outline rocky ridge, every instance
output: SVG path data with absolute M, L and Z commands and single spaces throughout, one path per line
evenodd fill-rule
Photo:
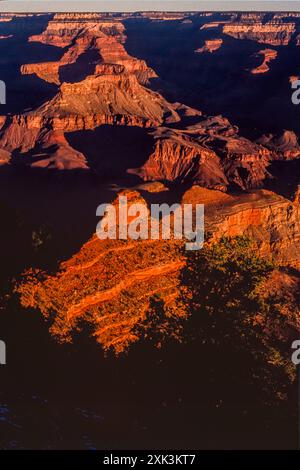
M 135 74 L 140 82 L 144 84 L 156 76 L 155 72 L 146 65 L 145 61 L 130 56 L 125 49 L 123 44 L 126 40 L 125 29 L 124 25 L 118 21 L 102 21 L 100 15 L 83 16 L 77 15 L 69 15 L 66 20 L 64 16 L 57 13 L 49 23 L 45 31 L 38 35 L 30 36 L 29 41 L 60 47 L 66 50 L 59 61 L 42 63 L 26 64 L 21 67 L 22 74 L 36 74 L 41 78 L 49 82 L 61 84 L 60 69 L 67 65 L 74 64 L 84 54 L 89 51 L 94 51 L 99 55 L 95 62 L 95 66 L 102 63 L 107 64 L 114 64 L 122 66 L 129 73 Z
M 200 184 L 206 187 L 225 191 L 229 188 L 250 189 L 261 187 L 274 176 L 269 171 L 273 160 L 297 159 L 300 155 L 297 137 L 290 130 L 288 150 L 281 152 L 282 145 L 277 143 L 287 137 L 275 135 L 253 142 L 239 135 L 239 129 L 221 116 L 205 116 L 199 111 L 177 103 L 170 103 L 160 94 L 151 90 L 147 85 L 148 80 L 157 74 L 144 61 L 130 56 L 125 49 L 126 37 L 125 27 L 120 18 L 104 17 L 99 14 L 57 14 L 51 19 L 43 33 L 29 37 L 29 42 L 38 42 L 63 48 L 64 53 L 60 61 L 23 65 L 22 73 L 33 73 L 38 70 L 39 77 L 59 84 L 59 90 L 55 97 L 38 108 L 21 115 L 2 117 L 0 135 L 1 163 L 6 164 L 19 158 L 27 165 L 61 169 L 89 168 L 87 158 L 68 144 L 63 134 L 94 129 L 102 125 L 117 125 L 149 128 L 149 134 L 153 141 L 153 147 L 145 157 L 145 162 L 141 168 L 128 168 L 128 172 L 137 174 L 146 181 L 160 180 L 179 183 Z M 70 66 L 91 49 L 97 52 L 99 57 L 94 64 L 94 73 L 75 83 L 60 83 L 60 72 L 64 65 Z M 253 25 L 259 21 L 259 17 L 248 17 L 239 18 L 235 15 L 224 21 L 223 29 L 235 25 L 237 21 Z M 252 73 L 265 73 L 269 62 L 278 52 L 267 49 L 263 52 L 265 62 Z M 209 48 L 221 44 L 220 40 L 214 39 L 205 44 Z M 55 151 L 50 157 L 49 139 Z M 195 123 L 191 126 L 188 119 L 193 119 Z M 290 23 L 280 23 L 283 28 Z M 283 22 L 278 17 L 276 22 Z M 206 21 L 210 16 L 204 15 Z
M 95 234 L 70 260 L 62 263 L 57 275 L 28 271 L 26 279 L 18 288 L 23 306 L 39 309 L 46 318 L 55 314 L 51 326 L 50 331 L 60 342 L 71 341 L 73 333 L 86 324 L 92 327 L 93 335 L 106 352 L 112 348 L 117 354 L 122 352 L 138 339 L 136 327 L 143 320 L 148 309 L 151 298 L 156 295 L 165 302 L 167 316 L 185 317 L 186 312 L 177 302 L 180 291 L 180 274 L 185 265 L 185 256 L 180 240 L 99 240 Z M 281 265 L 300 267 L 299 251 L 300 239 L 299 204 L 294 204 L 279 196 L 267 191 L 259 191 L 246 194 L 241 198 L 195 186 L 183 195 L 182 204 L 205 203 L 205 230 L 213 235 L 208 243 L 213 243 L 223 236 L 248 235 L 255 241 L 257 249 L 261 256 L 274 256 Z M 126 192 L 130 204 L 134 202 L 145 203 L 138 192 Z
M 238 39 L 247 39 L 262 43 L 278 46 L 287 45 L 291 41 L 292 37 L 296 30 L 296 26 L 294 22 L 285 23 L 272 21 L 265 23 L 253 21 L 246 24 L 238 22 L 226 24 L 223 27 L 223 33 Z
M 161 93 L 152 91 L 148 81 L 157 76 L 144 61 L 130 56 L 126 51 L 126 32 L 121 19 L 110 18 L 105 21 L 97 15 L 56 15 L 43 33 L 33 37 L 29 40 L 64 48 L 62 59 L 57 62 L 25 65 L 21 68 L 23 73 L 36 73 L 45 80 L 56 83 L 59 88 L 55 96 L 38 108 L 20 115 L 0 117 L 0 156 L 2 163 L 12 165 L 23 160 L 28 166 L 65 170 L 78 168 L 89 171 L 90 163 L 86 155 L 71 146 L 67 137 L 76 132 L 95 131 L 102 125 L 135 127 L 143 129 L 152 142 L 143 164 L 136 168 L 126 168 L 129 172 L 140 176 L 141 180 L 154 183 L 155 188 L 151 196 L 157 197 L 168 188 L 180 188 L 184 185 L 192 187 L 183 196 L 182 203 L 205 203 L 205 224 L 213 242 L 224 236 L 248 235 L 254 240 L 258 253 L 265 257 L 275 257 L 280 265 L 299 269 L 300 263 L 299 188 L 294 190 L 289 199 L 273 192 L 261 189 L 277 177 L 273 172 L 273 163 L 280 162 L 286 165 L 300 158 L 300 148 L 297 135 L 289 130 L 251 140 L 241 135 L 238 127 L 222 116 L 209 116 L 200 111 L 176 102 L 168 102 Z M 152 297 L 157 295 L 166 302 L 168 315 L 185 315 L 176 303 L 180 287 L 180 273 L 186 262 L 181 243 L 175 240 L 99 240 L 94 234 L 71 259 L 62 263 L 56 275 L 29 271 L 18 289 L 23 306 L 38 309 L 47 318 L 54 318 L 50 332 L 61 341 L 71 341 L 73 334 L 85 324 L 92 327 L 93 335 L 106 351 L 112 348 L 118 353 L 137 340 L 136 326 L 144 317 Z M 234 15 L 209 23 L 210 15 L 205 16 L 202 28 L 218 30 L 237 39 L 246 39 L 279 47 L 290 43 L 297 31 L 294 23 L 283 23 L 284 15 L 267 22 L 262 15 Z M 80 81 L 62 82 L 61 77 L 65 65 L 73 65 L 90 50 L 98 54 L 93 73 Z M 130 190 L 127 194 L 131 202 L 144 202 L 140 194 Z M 267 72 L 268 49 L 263 51 L 265 59 L 259 71 Z M 153 20 L 158 24 L 166 18 L 153 14 Z M 180 22 L 184 19 L 176 16 L 167 19 Z M 143 193 L 151 186 L 141 185 Z M 191 28 L 190 22 L 180 26 Z
M 259 66 L 251 70 L 252 75 L 253 74 L 260 74 L 268 72 L 270 68 L 269 66 L 270 62 L 277 58 L 277 54 L 278 54 L 276 50 L 268 49 L 260 50 L 258 54 L 257 52 L 257 57 L 262 57 L 263 61 Z

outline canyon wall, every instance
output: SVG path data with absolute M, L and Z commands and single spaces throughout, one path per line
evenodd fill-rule
M 28 271 L 26 279 L 18 288 L 23 306 L 39 309 L 46 318 L 56 313 L 50 331 L 59 341 L 70 341 L 73 333 L 85 322 L 92 328 L 94 337 L 106 351 L 113 349 L 117 354 L 123 351 L 138 339 L 136 327 L 144 318 L 151 299 L 156 296 L 165 302 L 166 310 L 169 316 L 185 317 L 186 311 L 177 301 L 181 291 L 180 275 L 186 261 L 186 254 L 181 240 L 108 240 L 99 240 L 95 234 L 70 260 L 62 263 L 58 275 L 48 275 L 38 272 Z M 182 203 L 195 205 L 202 202 L 205 206 L 205 226 L 208 243 L 215 243 L 223 236 L 232 236 L 245 235 L 252 238 L 256 252 L 264 257 L 274 257 L 279 265 L 300 267 L 300 235 L 299 202 L 293 203 L 269 191 L 257 191 L 238 197 L 195 186 L 183 195 Z M 120 193 L 127 196 L 129 205 L 133 203 L 146 203 L 136 191 Z

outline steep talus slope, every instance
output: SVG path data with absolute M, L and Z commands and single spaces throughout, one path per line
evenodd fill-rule
M 269 150 L 262 146 L 252 142 L 244 138 L 240 138 L 236 135 L 231 138 L 225 138 L 217 139 L 217 147 L 223 158 L 223 167 L 228 178 L 233 184 L 242 189 L 258 188 L 263 186 L 266 179 L 270 177 L 268 170 L 268 167 L 272 156 Z
M 56 14 L 41 34 L 29 37 L 29 41 L 64 48 L 64 53 L 59 62 L 24 65 L 22 71 L 30 74 L 36 66 L 40 66 L 40 77 L 49 80 L 44 75 L 50 74 L 60 86 L 57 94 L 50 100 L 39 107 L 21 115 L 1 118 L 2 128 L 0 132 L 1 164 L 20 162 L 25 165 L 62 169 L 89 168 L 88 158 L 84 151 L 74 150 L 62 134 L 96 129 L 103 125 L 117 125 L 149 128 L 149 135 L 154 145 L 145 156 L 143 166 L 135 169 L 128 166 L 127 170 L 138 175 L 146 181 L 160 180 L 178 183 L 197 183 L 209 188 L 225 190 L 238 188 L 243 190 L 263 187 L 273 176 L 269 169 L 273 160 L 299 158 L 297 137 L 293 137 L 293 150 L 281 152 L 283 143 L 276 149 L 276 141 L 288 138 L 275 135 L 253 142 L 239 134 L 239 129 L 222 116 L 205 116 L 202 112 L 176 102 L 171 104 L 159 93 L 150 90 L 146 83 L 157 74 L 144 61 L 130 56 L 125 49 L 126 37 L 125 25 L 120 18 L 104 18 L 99 14 Z M 94 63 L 94 73 L 72 83 L 59 83 L 64 64 L 72 69 L 78 59 L 90 50 L 97 51 L 98 57 Z M 234 23 L 260 22 L 265 24 L 263 16 L 249 19 L 233 15 L 222 22 L 225 27 Z M 53 152 L 51 156 L 51 147 L 47 144 L 51 140 Z M 97 162 L 93 161 L 93 169 L 97 169 Z M 264 66 L 268 55 L 266 51 Z M 162 21 L 155 17 L 155 21 Z
M 207 187 L 223 189 L 226 190 L 228 182 L 221 165 L 220 159 L 215 152 L 208 147 L 199 139 L 195 138 L 187 132 L 173 130 L 166 128 L 160 128 L 152 133 L 155 140 L 155 144 L 154 151 L 145 164 L 141 168 L 129 171 L 137 174 L 146 181 L 149 180 L 163 180 L 181 182 L 195 182 Z
M 15 116 L 4 130 L 0 132 L 2 149 L 0 153 L 0 165 L 10 164 L 14 164 L 14 152 L 18 151 L 17 164 L 22 165 L 28 165 L 34 168 L 48 168 L 69 170 L 77 168 L 85 169 L 89 169 L 85 156 L 80 152 L 71 147 L 65 138 L 64 133 L 41 127 L 40 123 L 40 119 L 27 119 L 23 116 Z M 19 156 L 23 157 L 20 160 Z
M 79 328 L 83 321 L 93 326 L 95 339 L 107 350 L 113 348 L 119 353 L 129 344 L 137 339 L 134 329 L 135 325 L 144 317 L 151 297 L 158 293 L 170 306 L 170 315 L 174 300 L 177 294 L 178 276 L 184 261 L 180 251 L 179 241 L 143 240 L 99 240 L 95 234 L 82 248 L 79 252 L 68 261 L 63 263 L 58 276 L 48 276 L 41 282 L 36 279 L 34 273 L 29 273 L 28 282 L 19 287 L 22 304 L 27 307 L 38 307 L 46 317 L 55 311 L 55 320 L 51 329 L 52 334 L 62 341 L 70 340 L 74 328 Z M 125 192 L 129 203 L 145 203 L 137 192 Z
M 2 164 L 10 162 L 12 152 L 17 151 L 21 159 L 23 154 L 44 147 L 44 134 L 51 131 L 53 144 L 54 137 L 60 135 L 64 132 L 72 132 L 81 130 L 94 129 L 103 124 L 148 127 L 158 126 L 164 122 L 175 122 L 181 120 L 175 108 L 158 94 L 149 90 L 140 84 L 135 75 L 122 72 L 109 74 L 109 69 L 107 74 L 103 74 L 90 76 L 81 82 L 73 84 L 67 83 L 62 84 L 60 91 L 54 98 L 37 109 L 19 116 L 7 117 L 2 117 L 2 129 L 0 133 L 0 146 L 3 152 Z M 72 158 L 72 163 L 65 165 L 61 159 L 57 158 L 57 168 L 82 168 L 82 157 L 77 160 Z M 72 150 L 73 156 L 79 153 L 70 146 L 68 153 Z M 60 137 L 55 144 L 60 147 L 62 138 Z M 53 154 L 50 161 L 55 162 L 55 158 Z M 42 166 L 46 166 L 46 162 L 42 161 Z
M 209 117 L 202 116 L 200 122 L 183 130 L 161 127 L 152 132 L 155 143 L 153 152 L 141 168 L 128 170 L 132 173 L 138 174 L 145 180 L 163 180 L 179 182 L 196 183 L 208 188 L 226 190 L 232 188 L 238 188 L 244 190 L 264 187 L 267 181 L 272 181 L 271 162 L 279 160 L 286 161 L 290 159 L 298 159 L 300 155 L 297 136 L 292 132 L 286 131 L 280 136 L 269 135 L 255 142 L 240 136 L 237 127 L 230 124 L 228 120 L 221 116 Z
M 86 168 L 85 157 L 66 142 L 62 133 L 93 129 L 103 124 L 148 127 L 158 126 L 165 122 L 175 122 L 180 120 L 176 108 L 170 104 L 160 95 L 144 87 L 143 84 L 156 75 L 143 61 L 130 56 L 126 51 L 123 44 L 125 40 L 124 25 L 118 21 L 101 21 L 101 15 L 86 15 L 55 15 L 42 34 L 28 38 L 30 42 L 39 42 L 58 46 L 67 49 L 59 62 L 34 64 L 25 65 L 22 69 L 23 73 L 32 73 L 35 66 L 40 67 L 40 78 L 48 78 L 41 75 L 49 74 L 54 78 L 54 82 L 59 83 L 60 66 L 71 65 L 87 51 L 92 49 L 98 51 L 98 58 L 94 65 L 94 74 L 74 83 L 62 83 L 56 96 L 38 108 L 20 115 L 1 117 L 0 154 L 2 164 L 12 163 L 20 158 L 20 164 L 61 169 Z M 49 137 L 45 140 L 45 134 L 51 135 L 52 156 L 48 145 Z
M 95 234 L 69 261 L 62 263 L 58 273 L 54 276 L 32 271 L 18 288 L 23 306 L 36 308 L 47 318 L 53 318 L 50 332 L 61 341 L 71 341 L 73 334 L 85 324 L 90 326 L 96 339 L 106 351 L 112 347 L 118 354 L 138 339 L 137 326 L 145 317 L 151 299 L 155 295 L 165 301 L 168 315 L 186 316 L 185 310 L 175 303 L 180 291 L 180 273 L 185 264 L 185 254 L 181 240 L 99 240 Z M 299 204 L 293 204 L 289 201 L 268 191 L 259 191 L 246 194 L 241 198 L 195 186 L 184 195 L 182 202 L 189 204 L 205 203 L 205 230 L 213 235 L 209 243 L 215 242 L 222 236 L 235 236 L 244 234 L 250 236 L 256 244 L 257 250 L 262 256 L 274 256 L 279 264 L 300 267 L 300 235 Z M 129 202 L 144 202 L 137 192 L 127 192 Z
M 94 128 L 102 124 L 121 124 L 151 127 L 161 125 L 167 114 L 170 122 L 180 120 L 170 104 L 158 94 L 151 91 L 139 84 L 137 78 L 133 75 L 124 72 L 120 74 L 93 75 L 88 77 L 82 82 L 73 84 L 67 83 L 62 84 L 60 92 L 54 99 L 37 109 L 36 114 L 50 120 L 53 128 L 58 128 L 69 131 Z
M 54 86 L 47 103 L 20 107 L 13 115 L 0 117 L 0 162 L 8 166 L 2 169 L 2 195 L 16 206 L 15 235 L 6 243 L 12 231 L 4 225 L 4 311 L 10 336 L 17 334 L 26 350 L 28 331 L 37 333 L 28 353 L 17 367 L 16 379 L 32 374 L 21 400 L 8 393 L 9 404 L 2 413 L 10 447 L 23 444 L 23 430 L 33 422 L 31 408 L 23 421 L 24 404 L 37 406 L 41 447 L 63 447 L 64 442 L 86 447 L 102 447 L 104 441 L 124 440 L 125 446 L 141 434 L 142 441 L 165 439 L 177 445 L 181 438 L 197 447 L 197 430 L 201 422 L 206 445 L 223 444 L 229 421 L 234 431 L 225 444 L 228 448 L 238 435 L 238 447 L 249 446 L 249 436 L 258 425 L 253 412 L 262 417 L 257 444 L 262 447 L 261 435 L 270 443 L 289 446 L 288 439 L 279 442 L 288 427 L 293 427 L 296 407 L 277 386 L 277 379 L 284 391 L 291 387 L 282 377 L 281 352 L 284 348 L 288 372 L 292 370 L 290 345 L 299 332 L 300 255 L 299 190 L 290 184 L 289 199 L 259 188 L 272 187 L 277 178 L 286 194 L 287 172 L 297 175 L 300 153 L 297 131 L 291 120 L 280 117 L 278 126 L 263 127 L 250 114 L 245 126 L 229 110 L 248 106 L 239 91 L 243 89 L 263 118 L 271 111 L 256 92 L 259 83 L 264 94 L 288 53 L 285 45 L 275 46 L 278 56 L 261 74 L 250 74 L 257 51 L 267 48 L 253 39 L 237 39 L 223 32 L 224 22 L 249 21 L 250 15 L 225 14 L 209 38 L 200 37 L 203 20 L 209 25 L 216 15 L 204 14 L 196 22 L 193 15 L 151 13 L 137 18 L 141 39 L 151 51 L 151 39 L 145 26 L 152 21 L 159 32 L 157 62 L 122 42 L 128 23 L 119 18 L 99 22 L 99 14 L 57 15 L 53 24 L 27 44 L 28 50 L 55 50 L 55 62 L 23 65 L 21 73 L 38 76 L 20 76 L 20 80 Z M 93 232 L 96 205 L 111 198 L 121 188 L 135 185 L 148 202 L 204 203 L 207 244 L 214 243 L 215 260 L 209 249 L 187 254 L 182 240 L 99 240 Z M 255 256 L 273 257 L 280 266 L 262 283 L 260 295 L 256 297 L 257 272 L 268 272 L 266 263 Z M 234 249 L 248 245 L 245 239 L 235 240 L 230 251 L 224 253 L 222 236 L 250 235 L 255 255 Z M 277 106 L 275 115 L 285 114 L 276 90 L 271 89 Z M 146 59 L 162 78 L 151 81 L 151 69 L 137 57 Z M 131 190 L 125 193 L 131 202 L 144 202 L 138 193 Z M 175 26 L 182 34 L 176 43 L 167 33 Z M 156 65 L 161 61 L 170 65 L 165 76 Z M 134 344 L 133 350 L 117 360 L 108 353 L 121 354 Z M 20 171 L 20 165 L 41 168 L 45 171 Z M 15 286 L 15 296 L 8 284 L 7 265 Z M 254 13 L 251 18 L 260 23 L 270 19 Z M 169 61 L 163 38 L 174 53 Z M 263 39 L 278 41 L 278 31 Z M 85 430 L 79 441 L 72 430 Z M 274 85 L 290 86 L 280 77 Z M 120 170 L 120 178 L 109 172 L 109 168 Z M 46 409 L 47 436 L 42 433 Z M 47 60 L 39 52 L 32 61 Z M 299 72 L 287 68 L 285 78 Z M 55 46 L 61 48 L 62 58 L 58 61 Z M 214 80 L 205 67 L 212 63 Z M 288 42 L 296 52 L 294 34 Z M 184 343 L 176 345 L 168 340 L 174 337 Z M 58 343 L 74 341 L 74 345 L 61 347 Z M 192 427 L 186 438 L 186 425 L 190 419 Z M 141 180 L 125 174 L 125 170 L 140 176 Z M 278 296 L 287 303 L 277 308 Z M 195 357 L 201 373 L 194 373 Z M 205 44 L 203 50 L 196 54 L 194 49 Z M 209 101 L 212 89 L 216 106 Z M 201 74 L 197 87 L 192 79 Z M 273 413 L 279 426 L 273 429 Z M 228 381 L 228 364 L 233 374 Z M 54 430 L 55 444 L 48 431 Z M 193 60 L 198 61 L 199 68 L 193 68 Z M 183 57 L 183 68 L 176 66 Z M 266 341 L 271 353 L 265 354 Z M 193 100 L 193 88 L 199 100 Z M 24 446 L 29 445 L 27 431 Z M 44 371 L 42 379 L 36 370 Z
M 111 74 L 109 69 L 103 74 L 90 76 L 78 83 L 62 83 L 59 93 L 51 100 L 35 110 L 19 116 L 2 118 L 2 129 L 0 133 L 0 144 L 3 154 L 1 163 L 9 163 L 13 151 L 21 155 L 32 151 L 34 157 L 36 148 L 44 148 L 44 134 L 51 131 L 53 144 L 55 136 L 65 132 L 92 130 L 102 125 L 117 125 L 149 128 L 149 135 L 153 140 L 153 152 L 145 156 L 146 163 L 140 168 L 127 170 L 146 180 L 162 180 L 174 182 L 197 183 L 209 188 L 226 190 L 231 186 L 247 189 L 262 187 L 267 179 L 272 177 L 268 170 L 270 163 L 274 160 L 298 159 L 300 155 L 297 137 L 291 131 L 280 137 L 274 136 L 265 137 L 256 143 L 240 136 L 237 127 L 221 116 L 207 117 L 200 112 L 176 103 L 170 104 L 159 94 L 148 89 L 140 84 L 135 76 L 114 68 Z M 199 121 L 195 124 L 185 127 L 184 122 L 189 116 Z M 76 157 L 72 162 L 72 167 L 82 168 L 82 158 L 76 163 Z M 57 168 L 66 169 L 70 167 L 58 159 Z M 55 159 L 52 158 L 51 167 L 55 167 Z M 62 138 L 56 143 L 60 147 Z M 277 141 L 282 143 L 276 147 Z M 172 127 L 176 122 L 178 127 Z M 76 149 L 72 154 L 76 156 Z M 46 166 L 45 160 L 42 165 Z
M 300 153 L 300 148 L 299 144 L 298 139 L 295 133 L 291 131 L 285 131 L 279 136 L 275 136 L 271 134 L 262 136 L 257 142 L 274 152 L 280 157 L 282 157 L 288 160 L 291 160 L 299 157 Z

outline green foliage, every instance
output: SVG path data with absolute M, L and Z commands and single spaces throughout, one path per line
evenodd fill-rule
M 258 286 L 274 268 L 274 263 L 269 260 L 262 259 L 256 255 L 251 244 L 250 240 L 244 237 L 239 237 L 232 239 L 223 237 L 218 243 L 205 247 L 201 250 L 192 252 L 188 255 L 186 267 L 182 274 L 182 280 L 184 285 L 188 286 L 192 297 L 192 303 L 193 307 L 203 307 L 208 313 L 212 312 L 216 313 L 216 309 L 220 309 L 220 312 L 224 313 L 235 310 L 236 315 L 240 316 L 247 312 L 254 315 L 259 300 L 255 293 Z
M 167 341 L 172 340 L 181 341 L 183 333 L 183 329 L 185 318 L 186 318 L 184 314 L 180 315 L 176 314 L 167 308 L 163 299 L 160 294 L 155 294 L 150 299 L 150 303 L 143 320 L 137 324 L 134 330 L 134 334 L 141 340 L 145 340 L 153 346 L 160 349 Z
M 284 317 L 278 313 L 279 305 L 275 309 L 271 298 L 262 298 L 260 291 L 264 282 L 276 267 L 273 261 L 258 256 L 250 240 L 245 237 L 230 238 L 224 237 L 219 242 L 209 246 L 205 246 L 202 250 L 189 253 L 186 266 L 182 272 L 181 281 L 183 286 L 182 298 L 188 305 L 190 317 L 186 330 L 188 338 L 192 338 L 212 345 L 219 350 L 224 360 L 228 351 L 234 350 L 238 359 L 239 353 L 247 362 L 244 367 L 251 367 L 253 380 L 262 381 L 262 387 L 282 398 L 290 382 L 296 375 L 290 360 L 290 345 L 284 344 L 270 324 L 270 316 L 274 315 L 280 323 L 276 325 L 276 330 L 284 327 Z
M 51 241 L 52 237 L 51 229 L 48 225 L 44 224 L 32 231 L 32 246 L 34 250 L 38 250 L 46 246 Z

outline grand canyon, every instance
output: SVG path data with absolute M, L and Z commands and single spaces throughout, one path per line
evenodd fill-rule
M 189 449 L 298 448 L 299 408 L 297 367 L 291 362 L 292 344 L 300 334 L 300 107 L 292 104 L 293 82 L 300 79 L 300 13 L 189 13 L 150 12 L 146 13 L 112 13 L 0 14 L 0 78 L 6 85 L 6 104 L 0 104 L 0 210 L 2 219 L 1 246 L 0 336 L 7 344 L 7 364 L 1 367 L 0 413 L 1 449 L 185 448 Z M 99 240 L 95 233 L 97 205 L 106 202 L 117 204 L 120 195 L 127 195 L 129 202 L 205 205 L 205 246 L 197 253 L 188 254 L 179 240 Z

